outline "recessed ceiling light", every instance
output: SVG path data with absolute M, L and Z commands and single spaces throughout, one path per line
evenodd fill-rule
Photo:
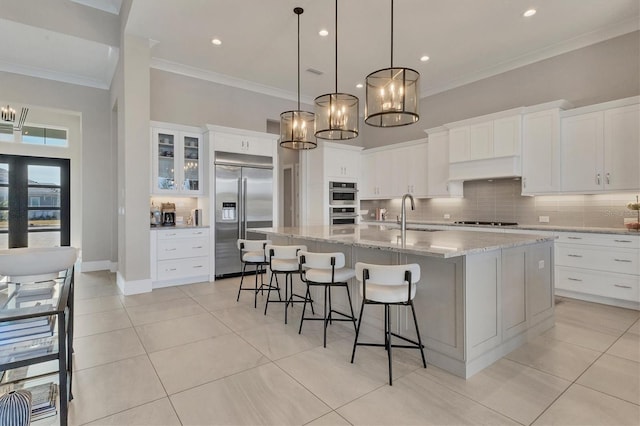
M 420 60 L 420 61 L 425 62 L 429 60 L 430 59 L 429 56 L 425 55 L 421 57 Z
M 356 88 L 363 88 L 363 84 L 362 83 L 358 83 L 356 86 Z
M 536 14 L 536 10 L 534 9 L 530 9 L 526 11 L 523 14 L 524 17 L 530 17 Z
M 319 31 L 319 35 L 323 37 L 325 37 L 329 34 L 328 30 L 324 29 L 323 29 Z
M 221 40 L 217 38 L 213 38 L 211 41 L 212 44 L 217 45 L 221 45 L 222 43 L 222 41 Z

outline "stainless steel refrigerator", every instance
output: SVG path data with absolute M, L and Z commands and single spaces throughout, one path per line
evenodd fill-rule
M 271 227 L 273 222 L 273 167 L 272 158 L 268 157 L 221 152 L 215 152 L 215 277 L 229 276 L 240 273 L 242 269 L 239 250 L 237 248 L 237 238 L 247 238 L 247 229 L 261 227 Z

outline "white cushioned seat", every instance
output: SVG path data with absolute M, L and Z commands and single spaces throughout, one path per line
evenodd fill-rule
M 245 290 L 254 292 L 254 308 L 257 307 L 257 294 L 261 291 L 263 292 L 266 287 L 262 278 L 265 271 L 265 266 L 269 263 L 265 252 L 265 247 L 271 243 L 271 240 L 259 240 L 237 239 L 237 247 L 240 252 L 240 259 L 243 265 L 237 299 L 238 302 L 242 290 Z M 254 288 L 249 288 L 243 287 L 244 278 L 247 266 L 251 266 L 255 267 L 255 273 Z M 260 277 L 261 284 L 258 287 L 258 277 Z
M 271 267 L 272 271 L 285 272 L 294 272 L 299 270 L 299 264 L 297 259 L 277 259 L 275 258 L 271 260 Z
M 366 298 L 369 300 L 382 303 L 396 303 L 407 302 L 414 299 L 416 292 L 416 284 L 420 279 L 420 268 L 418 264 L 400 265 L 376 265 L 359 262 L 356 265 L 355 275 L 360 284 L 360 294 L 363 295 L 364 269 L 370 274 L 366 280 Z M 407 271 L 411 273 L 411 279 L 412 283 L 410 296 L 408 293 L 408 284 L 405 279 L 405 275 Z
M 268 244 L 265 248 L 265 253 L 267 257 L 272 274 L 269 285 L 269 290 L 267 294 L 267 299 L 264 312 L 266 316 L 269 302 L 279 302 L 285 304 L 285 325 L 288 321 L 288 310 L 289 304 L 311 301 L 305 297 L 294 293 L 292 273 L 299 271 L 299 263 L 297 253 L 300 251 L 307 251 L 306 245 L 276 245 Z M 280 287 L 278 279 L 278 274 L 285 274 L 285 296 L 283 301 L 280 294 Z M 277 289 L 278 293 L 278 300 L 271 300 L 270 294 L 272 289 Z M 276 286 L 273 286 L 274 278 Z
M 355 276 L 355 270 L 348 268 L 342 268 L 340 269 L 336 269 L 334 273 L 333 282 L 332 279 L 332 273 L 331 269 L 308 269 L 306 272 L 306 279 L 314 282 L 321 283 L 343 282 L 347 281 Z
M 266 258 L 263 251 L 248 251 L 243 253 L 242 258 L 243 262 L 253 262 L 251 263 L 265 262 Z

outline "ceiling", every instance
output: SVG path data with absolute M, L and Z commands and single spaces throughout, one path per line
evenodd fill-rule
M 297 20 L 292 8 L 299 6 L 305 10 L 300 19 L 301 33 L 301 91 L 303 103 L 335 90 L 334 0 L 133 0 L 126 28 L 128 34 L 151 39 L 152 67 L 179 73 L 295 100 L 297 89 Z M 421 73 L 421 95 L 426 96 L 639 29 L 639 0 L 396 0 L 395 4 L 394 43 L 394 65 L 413 68 Z M 0 45 L 0 70 L 10 67 L 23 73 L 97 87 L 108 88 L 115 69 L 114 46 L 4 19 L 0 13 L 0 21 L 4 34 L 12 34 L 13 43 Z M 367 74 L 390 65 L 390 0 L 341 0 L 339 4 L 338 41 L 338 90 L 364 97 L 364 90 L 355 88 L 357 83 L 363 83 Z M 81 5 L 99 8 L 104 12 L 117 13 L 121 2 L 117 0 L 73 0 Z M 525 19 L 522 13 L 533 6 L 538 14 Z M 49 49 L 38 49 L 36 41 L 46 39 Z M 328 37 L 318 36 L 319 29 L 328 29 Z M 222 39 L 220 47 L 211 43 L 212 37 Z M 418 59 L 427 54 L 431 59 L 424 63 Z M 319 70 L 323 75 L 311 74 L 307 69 Z

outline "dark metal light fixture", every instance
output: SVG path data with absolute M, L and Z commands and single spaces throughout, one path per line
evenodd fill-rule
M 316 123 L 316 129 L 315 136 L 322 139 L 337 140 L 347 140 L 352 139 L 358 136 L 359 116 L 359 99 L 355 96 L 348 94 L 338 92 L 337 72 L 338 66 L 338 39 L 337 34 L 338 22 L 338 1 L 335 0 L 335 92 L 319 96 L 315 99 Z
M 11 122 L 15 122 L 16 111 L 8 105 L 6 107 L 2 107 L 0 110 L 0 115 L 3 121 Z
M 315 118 L 314 113 L 300 110 L 300 16 L 303 12 L 303 8 L 297 7 L 293 10 L 298 18 L 298 89 L 297 110 L 287 111 L 280 114 L 280 146 L 291 149 L 300 150 L 312 149 L 317 147 L 317 143 L 315 139 Z
M 409 68 L 393 67 L 393 0 L 391 0 L 391 64 L 389 68 L 381 69 L 368 75 L 366 79 L 366 89 L 365 122 L 370 125 L 378 127 L 394 127 L 412 124 L 419 120 L 418 108 L 419 100 L 419 73 L 415 70 Z

